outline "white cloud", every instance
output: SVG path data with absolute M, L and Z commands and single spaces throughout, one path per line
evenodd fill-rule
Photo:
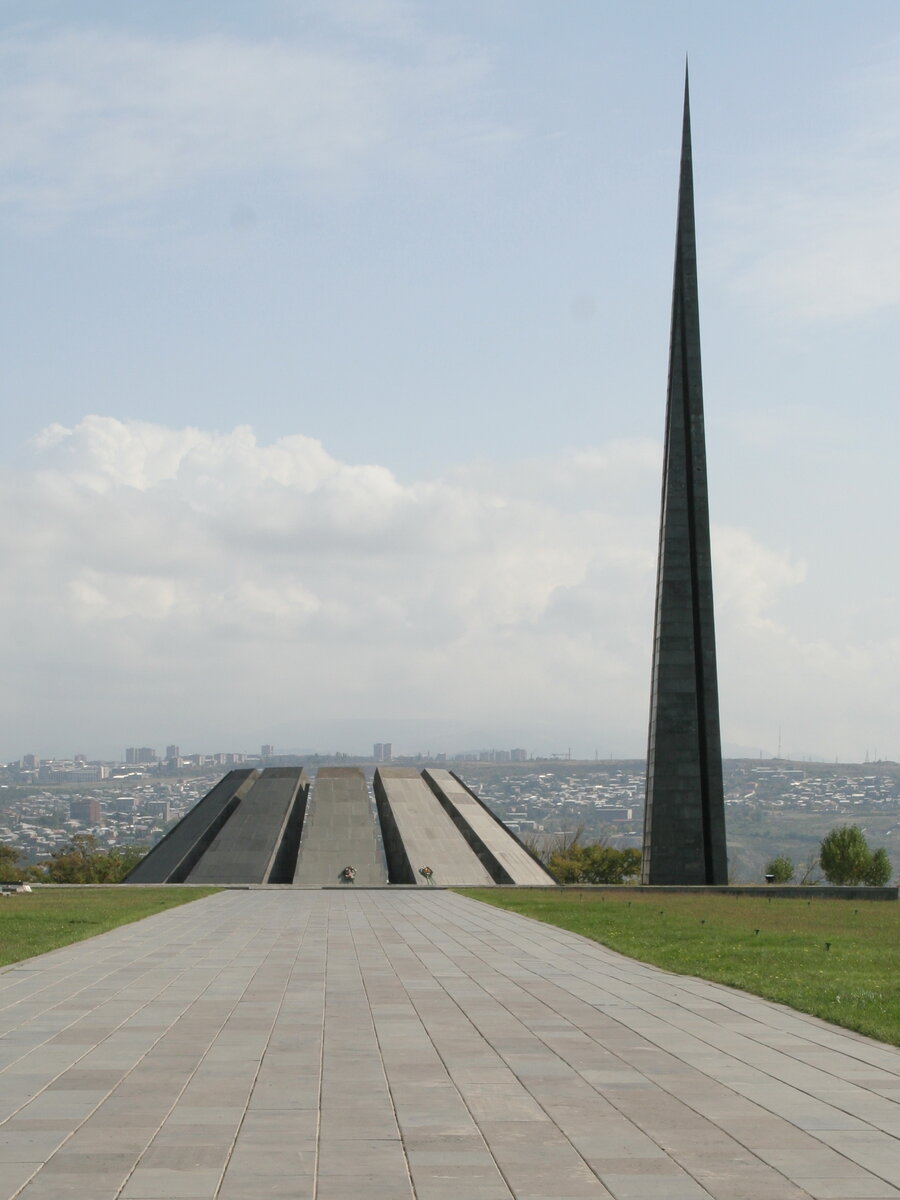
M 776 551 L 761 545 L 744 530 L 714 525 L 712 532 L 713 548 L 716 566 L 716 604 L 719 615 L 743 630 L 779 631 L 780 627 L 771 614 L 779 597 L 785 590 L 803 583 L 806 576 L 806 564 L 792 560 L 787 553 Z
M 548 738 L 640 752 L 646 718 L 658 492 L 658 450 L 642 445 L 596 447 L 506 471 L 471 468 L 446 478 L 403 485 L 382 466 L 342 464 L 314 440 L 297 434 L 262 446 L 247 427 L 222 435 L 91 416 L 70 429 L 54 426 L 37 437 L 35 466 L 3 481 L 2 555 L 15 565 L 17 586 L 4 594 L 2 618 L 13 639 L 6 653 L 3 708 L 10 755 L 35 742 L 38 731 L 103 746 L 138 736 L 216 739 L 215 730 L 232 731 L 247 745 L 274 724 L 295 723 L 300 744 L 304 722 L 320 717 L 429 717 L 470 722 L 488 731 L 499 724 L 548 729 Z M 801 663 L 809 650 L 770 616 L 783 592 L 801 585 L 803 568 L 737 530 L 719 529 L 715 536 L 721 636 L 733 661 L 753 642 L 751 674 L 777 654 Z
M 293 40 L 254 40 L 208 35 L 182 40 L 103 30 L 9 33 L 0 41 L 0 201 L 33 220 L 58 220 L 72 213 L 144 202 L 207 179 L 261 172 L 295 187 L 357 170 L 363 164 L 414 166 L 426 158 L 456 156 L 462 143 L 474 145 L 497 130 L 471 114 L 472 101 L 488 68 L 482 54 L 458 40 L 401 36 L 399 23 L 365 21 L 357 14 L 355 37 L 308 33 Z

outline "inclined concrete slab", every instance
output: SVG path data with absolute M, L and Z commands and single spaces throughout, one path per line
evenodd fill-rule
M 391 883 L 460 886 L 493 886 L 494 880 L 452 821 L 420 774 L 414 768 L 377 768 L 374 784 Z M 434 872 L 430 878 L 421 876 L 421 869 L 428 867 Z
M 900 1200 L 900 1051 L 726 988 L 650 969 L 569 934 L 440 890 L 264 890 L 226 892 L 0 971 L 0 1004 L 7 1054 L 0 1078 L 0 1200 L 248 1200 L 266 1196 L 330 1200 L 577 1200 Z M 60 1044 L 61 1033 L 85 1035 Z
M 356 872 L 354 886 L 360 887 L 385 885 L 387 881 L 387 867 L 377 839 L 374 808 L 370 800 L 364 774 L 360 768 L 319 768 L 312 788 L 304 822 L 294 878 L 295 885 L 312 887 L 340 885 L 344 868 L 351 866 Z
M 211 841 L 258 775 L 254 769 L 232 770 L 184 816 L 173 829 L 165 835 L 129 874 L 128 883 L 149 883 L 178 882 L 185 879 L 205 847 Z
M 189 883 L 226 884 L 266 883 L 269 879 L 290 819 L 294 814 L 294 803 L 299 791 L 307 786 L 306 776 L 300 768 L 267 768 L 256 778 L 236 809 L 215 837 L 187 878 Z M 294 874 L 292 869 L 286 881 Z
M 518 885 L 555 886 L 555 881 L 546 871 L 474 795 L 466 786 L 449 771 L 444 769 L 429 769 L 423 772 L 424 777 L 436 791 L 455 824 L 463 830 L 465 836 L 473 838 L 476 846 L 483 849 L 509 878 L 501 881 Z

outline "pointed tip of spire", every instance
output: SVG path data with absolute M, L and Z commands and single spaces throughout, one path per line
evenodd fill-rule
M 688 60 L 686 54 L 685 62 L 684 102 L 683 107 L 683 131 L 682 154 L 690 154 L 690 112 L 689 89 Z

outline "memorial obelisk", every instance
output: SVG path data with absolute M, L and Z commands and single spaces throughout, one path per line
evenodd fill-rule
M 688 81 L 686 73 L 672 312 L 652 670 L 642 882 L 653 885 L 718 885 L 727 883 L 727 869 L 704 427 Z

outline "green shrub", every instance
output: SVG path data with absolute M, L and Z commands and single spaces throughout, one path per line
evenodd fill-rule
M 793 862 L 789 857 L 783 856 L 779 856 L 769 861 L 765 868 L 765 877 L 772 876 L 772 882 L 779 884 L 784 884 L 789 882 L 793 878 L 795 869 Z
M 86 834 L 75 834 L 69 843 L 53 853 L 49 858 L 30 870 L 29 877 L 39 882 L 70 883 L 120 883 L 143 857 L 146 852 L 145 848 L 130 846 L 102 850 L 93 836 Z
M 21 859 L 19 849 L 10 844 L 0 842 L 0 882 L 18 882 L 27 877 L 27 867 Z
M 890 881 L 892 873 L 891 863 L 884 848 L 880 848 L 871 855 L 871 860 L 863 882 L 868 886 L 881 887 L 888 885 Z
M 617 850 L 601 841 L 583 846 L 574 841 L 550 854 L 547 865 L 549 870 L 560 884 L 622 884 L 632 877 L 639 875 L 641 868 L 641 851 L 632 848 Z

